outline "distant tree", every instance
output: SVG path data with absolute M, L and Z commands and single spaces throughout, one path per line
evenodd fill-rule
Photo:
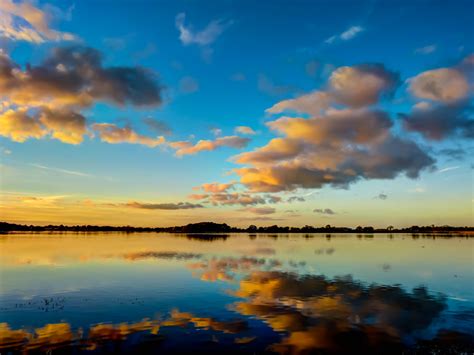
M 389 231 L 391 231 L 395 228 L 391 225 L 387 227 L 388 232 Z
M 253 225 L 251 225 L 247 228 L 247 232 L 252 233 L 253 233 L 257 231 L 257 226 Z

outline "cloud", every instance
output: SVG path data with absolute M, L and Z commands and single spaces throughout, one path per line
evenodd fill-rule
M 448 171 L 455 170 L 460 168 L 460 166 L 453 166 L 444 168 L 438 170 L 437 173 L 443 173 Z
M 189 76 L 182 78 L 179 83 L 179 88 L 182 93 L 188 94 L 196 92 L 199 90 L 199 84 L 197 80 Z
M 188 202 L 168 203 L 144 203 L 133 201 L 124 204 L 124 206 L 133 208 L 151 210 L 172 210 L 189 209 L 204 208 L 204 206 L 200 204 L 193 204 Z
M 0 134 L 16 141 L 22 142 L 30 138 L 38 139 L 48 136 L 69 144 L 80 144 L 87 133 L 86 119 L 80 111 L 102 101 L 117 105 L 156 106 L 161 103 L 161 88 L 156 81 L 153 73 L 140 67 L 103 67 L 101 55 L 96 49 L 80 46 L 54 48 L 49 56 L 38 65 L 27 65 L 25 71 L 0 50 L 0 99 L 8 103 L 8 107 L 2 106 L 1 119 L 3 123 Z
M 231 193 L 223 191 L 218 193 L 219 188 L 212 188 L 207 190 L 211 193 L 203 194 L 193 194 L 188 197 L 194 200 L 198 200 L 215 205 L 231 205 L 252 206 L 269 203 L 270 204 L 280 202 L 281 198 L 277 196 L 271 195 L 267 195 L 263 196 L 237 192 Z
M 326 209 L 314 209 L 313 212 L 321 214 L 331 215 L 335 215 L 336 214 L 333 210 L 329 208 L 324 208 Z
M 269 192 L 290 191 L 299 188 L 320 188 L 327 185 L 347 189 L 349 185 L 362 179 L 392 179 L 403 174 L 410 178 L 418 177 L 420 172 L 433 166 L 435 160 L 428 155 L 415 141 L 397 136 L 393 132 L 394 123 L 387 113 L 370 107 L 380 101 L 384 95 L 392 95 L 399 84 L 399 75 L 387 69 L 382 64 L 364 64 L 351 67 L 340 67 L 332 73 L 325 88 L 293 99 L 281 101 L 266 111 L 275 114 L 290 111 L 306 114 L 306 117 L 297 117 L 283 116 L 273 121 L 269 121 L 265 124 L 280 136 L 272 139 L 265 145 L 252 151 L 243 153 L 233 157 L 233 161 L 247 166 L 233 170 L 240 178 L 240 183 L 246 186 L 250 192 Z M 334 104 L 339 105 L 336 109 L 330 106 Z
M 419 48 L 418 47 L 415 51 L 415 54 L 421 54 L 425 55 L 430 54 L 436 51 L 437 50 L 437 46 L 434 44 L 430 45 L 429 45 Z
M 464 149 L 458 148 L 444 148 L 446 149 L 442 149 L 437 153 L 448 156 L 450 159 L 451 160 L 462 160 L 466 154 L 466 152 Z
M 418 177 L 420 171 L 435 163 L 415 142 L 394 136 L 390 130 L 393 124 L 385 112 L 362 109 L 346 109 L 307 119 L 295 117 L 283 117 L 267 124 L 270 128 L 285 136 L 281 138 L 274 138 L 267 145 L 250 152 L 243 153 L 233 158 L 237 163 L 250 165 L 250 167 L 239 168 L 234 171 L 240 176 L 240 182 L 245 185 L 252 191 L 262 191 L 273 192 L 303 188 L 319 188 L 326 185 L 338 187 L 347 187 L 350 183 L 363 179 L 392 179 L 402 173 L 412 178 Z
M 250 141 L 251 139 L 237 136 L 223 136 L 225 137 L 220 137 L 213 140 L 201 140 L 194 144 L 190 143 L 192 142 L 184 141 L 173 142 L 168 145 L 176 150 L 175 154 L 179 157 L 186 155 L 193 155 L 203 151 L 213 151 L 221 147 L 244 148 Z
M 288 203 L 297 202 L 305 202 L 305 198 L 304 197 L 296 196 L 292 196 L 290 197 L 289 197 L 287 201 Z
M 382 64 L 363 64 L 350 67 L 341 67 L 332 72 L 325 90 L 317 90 L 293 99 L 282 100 L 265 111 L 269 113 L 275 114 L 287 111 L 291 111 L 316 115 L 329 108 L 330 105 L 334 103 L 356 108 L 371 105 L 376 103 L 384 96 L 388 96 L 393 94 L 399 83 L 399 75 L 386 69 Z
M 388 197 L 389 196 L 383 193 L 381 193 L 374 197 L 375 199 L 386 200 Z
M 86 119 L 80 114 L 67 109 L 60 109 L 53 111 L 48 108 L 43 108 L 35 113 L 30 115 L 26 109 L 8 110 L 0 114 L 0 135 L 7 137 L 16 142 L 23 142 L 30 138 L 40 139 L 50 134 L 54 138 L 69 144 L 78 144 L 82 142 L 83 136 L 87 132 L 86 123 Z
M 250 212 L 254 214 L 261 215 L 265 215 L 274 214 L 276 210 L 274 209 L 276 208 L 266 207 L 246 207 L 248 208 L 241 209 L 238 211 Z
M 282 201 L 282 198 L 278 196 L 274 195 L 267 194 L 265 197 L 267 199 L 267 203 L 273 204 L 278 203 Z
M 334 35 L 330 37 L 325 40 L 325 43 L 330 44 L 334 43 L 337 40 L 347 41 L 357 36 L 357 35 L 365 30 L 363 27 L 359 26 L 352 26 L 340 34 L 338 35 Z
M 215 136 L 220 136 L 222 133 L 222 129 L 215 127 L 214 127 L 210 129 L 211 133 Z
M 73 144 L 78 144 L 82 142 L 87 130 L 86 123 L 86 118 L 79 113 L 73 111 L 68 109 L 60 109 L 52 110 L 48 108 L 41 109 L 39 116 L 39 120 L 47 130 L 51 132 L 52 137 L 59 140 L 64 143 Z
M 151 148 L 164 144 L 166 142 L 165 138 L 161 136 L 159 137 L 153 138 L 141 135 L 137 133 L 129 127 L 122 128 L 110 123 L 97 123 L 92 125 L 92 129 L 98 132 L 99 136 L 101 140 L 110 144 L 118 144 L 122 143 L 139 144 L 145 145 Z
M 211 193 L 216 193 L 227 192 L 227 190 L 232 189 L 234 184 L 232 183 L 220 183 L 214 182 L 216 183 L 208 183 L 202 184 L 199 188 L 206 192 Z
M 442 68 L 426 71 L 407 80 L 409 86 L 408 90 L 415 98 L 427 100 L 416 103 L 410 114 L 400 114 L 405 130 L 421 133 L 428 140 L 441 140 L 453 136 L 459 136 L 472 139 L 474 135 L 473 107 L 470 101 L 469 79 L 474 77 L 474 55 L 469 55 L 458 65 L 448 68 Z
M 458 135 L 467 138 L 474 138 L 474 121 L 472 118 L 472 108 L 469 101 L 459 101 L 454 103 L 438 104 L 421 108 L 414 107 L 411 113 L 407 114 L 400 114 L 403 126 L 406 130 L 421 133 L 426 139 L 438 141 L 448 137 Z
M 279 96 L 287 93 L 293 89 L 289 86 L 283 85 L 279 85 L 275 84 L 272 80 L 265 75 L 261 73 L 258 77 L 258 81 L 257 86 L 260 91 L 269 95 L 275 96 Z
M 234 129 L 235 133 L 238 133 L 246 135 L 255 135 L 258 133 L 251 128 L 252 127 L 244 126 L 238 126 Z
M 28 66 L 24 72 L 4 54 L 0 52 L 0 91 L 3 97 L 7 97 L 12 104 L 34 106 L 68 106 L 87 107 L 97 101 L 104 101 L 119 105 L 131 104 L 137 106 L 155 106 L 161 104 L 161 88 L 156 82 L 154 73 L 141 67 L 103 67 L 101 54 L 96 50 L 88 47 L 78 46 L 54 48 L 49 56 L 39 66 Z
M 52 5 L 48 5 L 49 12 L 40 9 L 29 2 L 14 2 L 11 0 L 2 0 L 0 3 L 0 36 L 15 41 L 24 41 L 36 43 L 42 43 L 46 41 L 69 41 L 77 39 L 73 34 L 54 30 L 50 26 L 50 21 L 52 17 L 52 12 L 61 13 L 61 11 Z
M 64 174 L 76 176 L 85 177 L 93 177 L 93 175 L 77 171 L 63 169 L 45 166 L 40 164 L 29 164 L 32 166 L 41 169 L 50 171 L 57 172 Z
M 193 200 L 203 200 L 208 198 L 209 196 L 209 194 L 190 194 L 192 195 L 188 195 L 188 199 L 189 198 Z
M 199 31 L 193 31 L 192 26 L 188 26 L 185 24 L 186 14 L 184 13 L 179 13 L 175 19 L 175 24 L 180 33 L 179 40 L 185 45 L 196 44 L 200 46 L 207 46 L 213 43 L 233 22 L 225 22 L 222 20 L 214 20 L 209 23 L 203 30 Z
M 22 109 L 17 111 L 9 110 L 0 114 L 0 135 L 7 137 L 16 142 L 23 142 L 30 138 L 34 138 L 39 139 L 43 137 L 47 134 L 47 131 L 36 118 L 29 116 L 26 110 Z
M 423 72 L 412 78 L 408 79 L 409 89 L 412 95 L 418 98 L 444 102 L 452 102 L 460 100 L 466 97 L 469 91 L 469 87 L 467 79 L 461 71 L 455 68 L 441 68 Z
M 166 122 L 152 118 L 153 117 L 148 117 L 143 119 L 143 121 L 149 129 L 160 135 L 170 135 L 172 134 L 172 130 L 170 127 Z

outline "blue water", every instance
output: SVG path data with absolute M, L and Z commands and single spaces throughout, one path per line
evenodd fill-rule
M 463 236 L 439 237 L 396 234 L 356 235 L 258 235 L 236 234 L 210 240 L 189 235 L 151 234 L 71 234 L 16 234 L 0 236 L 0 352 L 40 351 L 164 353 L 186 352 L 219 353 L 225 352 L 274 353 L 330 352 L 335 353 L 380 353 L 425 350 L 435 346 L 462 352 L 472 350 L 472 331 L 474 323 L 473 254 L 474 239 Z

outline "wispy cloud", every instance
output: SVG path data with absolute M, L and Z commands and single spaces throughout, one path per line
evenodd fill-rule
M 174 149 L 176 149 L 175 155 L 179 157 L 186 155 L 192 155 L 204 151 L 213 151 L 221 147 L 244 148 L 251 140 L 248 138 L 236 136 L 223 136 L 225 137 L 220 137 L 213 140 L 201 140 L 194 144 L 190 142 L 186 141 L 181 141 L 173 142 L 169 143 L 169 146 Z
M 57 172 L 69 175 L 85 177 L 94 177 L 93 175 L 77 171 L 70 170 L 46 166 L 39 164 L 32 163 L 34 164 L 29 164 L 29 165 L 40 169 Z
M 141 209 L 152 210 L 172 210 L 189 209 L 204 208 L 204 206 L 200 204 L 195 204 L 187 202 L 169 203 L 142 203 L 140 202 L 132 201 L 125 204 L 126 207 Z
M 200 31 L 194 31 L 191 25 L 185 25 L 186 13 L 179 13 L 176 17 L 175 22 L 176 26 L 180 33 L 179 38 L 184 45 L 196 44 L 200 46 L 207 46 L 213 43 L 232 23 L 232 21 L 225 22 L 220 19 L 211 21 L 205 28 Z
M 418 47 L 415 51 L 416 54 L 422 54 L 427 55 L 425 54 L 430 54 L 436 51 L 437 47 L 435 44 L 431 44 L 433 45 L 429 45 L 419 48 Z
M 248 207 L 246 208 L 241 209 L 238 211 L 253 213 L 259 215 L 263 215 L 274 214 L 276 210 L 274 209 L 276 208 L 268 207 Z
M 330 37 L 325 40 L 325 43 L 330 44 L 334 43 L 335 41 L 340 40 L 346 41 L 351 39 L 357 36 L 357 35 L 365 30 L 363 27 L 359 26 L 352 26 L 343 32 L 337 35 L 334 35 Z
M 189 76 L 186 76 L 181 79 L 179 83 L 179 88 L 182 93 L 188 94 L 196 92 L 199 90 L 199 85 L 198 81 L 194 78 Z
M 437 171 L 437 173 L 443 173 L 448 171 L 455 170 L 460 168 L 460 166 L 453 166 L 449 167 L 443 168 Z
M 274 83 L 270 78 L 263 74 L 260 74 L 258 78 L 257 86 L 260 91 L 269 95 L 276 96 L 277 96 L 283 95 L 288 93 L 294 89 L 290 86 L 286 85 L 279 85 Z

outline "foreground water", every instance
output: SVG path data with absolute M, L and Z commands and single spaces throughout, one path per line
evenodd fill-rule
M 395 234 L 357 235 L 353 234 L 267 235 L 192 235 L 99 233 L 95 234 L 72 234 L 16 234 L 0 236 L 0 354 L 21 352 L 78 353 L 126 352 L 131 353 L 331 353 L 473 353 L 474 304 L 473 237 Z

